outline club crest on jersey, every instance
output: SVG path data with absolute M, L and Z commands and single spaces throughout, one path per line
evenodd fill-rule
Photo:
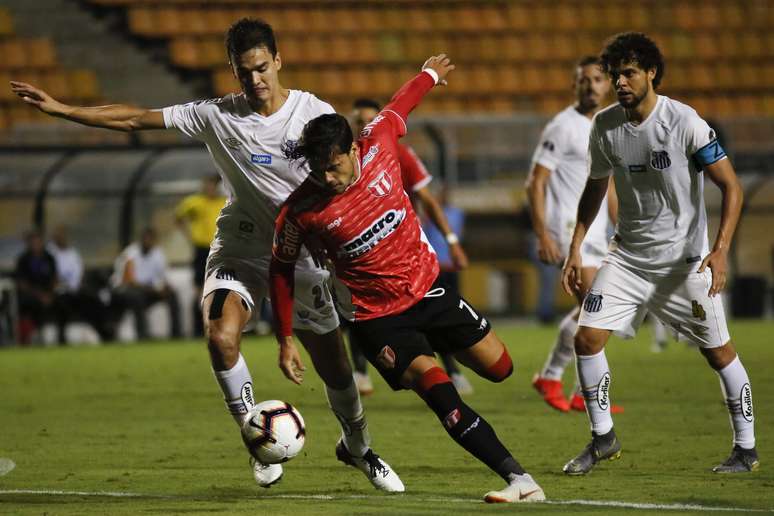
M 379 144 L 373 144 L 369 149 L 362 159 L 361 166 L 364 169 L 374 158 L 379 151 Z
M 592 291 L 589 291 L 584 301 L 584 308 L 586 312 L 593 313 L 599 312 L 601 310 L 602 306 L 603 297 L 601 293 Z
M 381 171 L 376 179 L 372 180 L 368 185 L 369 191 L 374 195 L 378 197 L 383 197 L 390 193 L 392 186 L 392 181 L 386 171 Z
M 651 166 L 656 169 L 663 170 L 671 166 L 671 160 L 668 153 L 665 151 L 653 151 L 651 157 Z
M 251 154 L 251 162 L 254 164 L 272 164 L 272 156 L 267 154 Z
M 404 219 L 406 214 L 406 209 L 400 210 L 388 210 L 372 223 L 362 232 L 354 238 L 343 244 L 337 252 L 338 257 L 342 258 L 346 257 L 351 259 L 359 256 L 371 250 L 382 240 L 398 228 Z
M 232 149 L 237 149 L 243 144 L 236 138 L 232 137 L 226 139 L 225 142 L 228 147 Z

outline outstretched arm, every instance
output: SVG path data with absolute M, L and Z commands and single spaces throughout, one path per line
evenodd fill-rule
M 10 81 L 12 91 L 16 94 L 25 102 L 37 108 L 46 114 L 89 126 L 124 131 L 130 131 L 148 129 L 165 129 L 165 125 L 162 112 L 139 107 L 119 104 L 91 107 L 72 106 L 59 102 L 43 90 L 25 82 Z

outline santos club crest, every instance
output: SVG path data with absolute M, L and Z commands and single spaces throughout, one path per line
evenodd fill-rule
M 370 192 L 374 195 L 378 197 L 382 197 L 386 195 L 391 191 L 392 185 L 392 181 L 386 171 L 382 171 L 376 178 L 368 184 L 368 188 Z
M 651 159 L 651 166 L 656 169 L 661 170 L 668 168 L 671 164 L 671 160 L 668 153 L 665 151 L 653 151 Z

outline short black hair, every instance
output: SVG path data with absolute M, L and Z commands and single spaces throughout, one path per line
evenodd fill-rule
M 298 141 L 294 142 L 285 142 L 282 147 L 283 153 L 288 160 L 295 161 L 300 160 L 308 164 L 312 172 L 318 174 L 327 170 L 334 155 L 349 152 L 353 142 L 353 136 L 352 131 L 346 118 L 338 114 L 324 114 L 313 119 L 306 124 Z
M 381 106 L 379 102 L 373 99 L 369 98 L 357 98 L 353 103 L 353 109 L 373 109 L 377 111 L 381 111 Z
M 658 87 L 664 74 L 665 66 L 663 56 L 655 42 L 643 33 L 635 32 L 627 32 L 615 35 L 607 41 L 600 56 L 602 67 L 608 73 L 614 68 L 623 63 L 634 62 L 643 70 L 650 70 L 655 68 L 656 73 L 652 82 L 654 89 Z
M 276 57 L 277 51 L 277 47 L 274 32 L 270 24 L 262 20 L 253 18 L 241 18 L 230 27 L 226 35 L 225 44 L 228 57 L 230 61 L 247 51 L 253 48 L 260 47 L 265 47 L 270 53 L 272 57 Z
M 591 55 L 587 55 L 582 57 L 578 60 L 576 64 L 576 68 L 581 67 L 592 65 L 597 65 L 601 66 L 602 64 L 601 60 L 599 56 Z

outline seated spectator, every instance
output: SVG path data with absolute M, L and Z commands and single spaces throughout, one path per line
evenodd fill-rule
M 111 323 L 107 306 L 99 297 L 98 292 L 84 287 L 82 282 L 84 270 L 82 258 L 77 249 L 70 244 L 68 230 L 63 224 L 54 229 L 51 240 L 46 247 L 47 251 L 55 258 L 58 280 L 57 288 L 58 298 L 56 320 L 58 328 L 60 342 L 65 343 L 65 328 L 68 322 L 79 320 L 89 323 L 98 333 L 102 341 L 111 340 L 114 335 L 114 329 Z
M 38 230 L 31 230 L 25 236 L 26 248 L 16 261 L 15 278 L 17 283 L 19 314 L 19 338 L 21 344 L 29 344 L 33 333 L 45 323 L 56 319 L 57 303 L 56 287 L 57 283 L 57 271 L 54 257 L 44 247 L 42 235 Z
M 147 227 L 143 231 L 139 242 L 131 243 L 116 259 L 112 282 L 117 303 L 124 309 L 130 309 L 134 315 L 137 338 L 143 340 L 149 337 L 146 313 L 147 309 L 157 302 L 164 301 L 169 309 L 171 325 L 171 337 L 176 338 L 181 336 L 179 306 L 176 294 L 166 281 L 166 259 L 162 250 L 156 245 L 157 237 L 155 230 Z

